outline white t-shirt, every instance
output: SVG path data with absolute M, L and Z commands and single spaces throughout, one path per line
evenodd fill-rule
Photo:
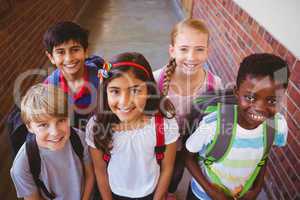
M 232 147 L 223 161 L 211 164 L 211 168 L 220 179 L 223 185 L 231 190 L 241 185 L 243 186 L 251 175 L 263 155 L 264 146 L 263 137 L 263 124 L 254 129 L 250 130 L 245 129 L 238 125 L 237 126 L 236 135 L 232 144 Z M 217 113 L 215 112 L 204 117 L 196 131 L 189 137 L 186 143 L 186 148 L 193 153 L 198 153 L 204 157 L 208 145 L 212 142 L 216 130 L 217 122 Z M 276 116 L 278 120 L 277 127 L 277 131 L 276 131 L 273 145 L 280 146 L 284 146 L 286 143 L 288 130 L 287 123 L 283 115 L 277 113 Z M 192 179 L 191 186 L 193 193 L 200 199 L 210 199 L 202 188 L 195 179 Z M 208 174 L 202 162 L 199 162 L 203 172 L 209 180 Z
M 154 192 L 160 175 L 160 167 L 157 162 L 154 151 L 156 144 L 155 118 L 153 116 L 146 125 L 142 128 L 132 130 L 113 132 L 113 148 L 111 151 L 111 158 L 109 162 L 107 170 L 108 170 L 109 184 L 113 193 L 124 197 L 137 198 L 146 196 Z M 166 119 L 165 117 L 164 122 L 165 144 L 167 145 L 176 142 L 179 136 L 178 130 L 178 126 L 175 119 Z M 87 126 L 86 141 L 89 146 L 96 149 L 94 142 L 94 135 L 90 130 L 94 123 L 95 117 L 92 117 L 89 121 Z

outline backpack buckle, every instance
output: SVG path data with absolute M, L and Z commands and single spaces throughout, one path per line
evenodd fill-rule
M 109 162 L 110 158 L 110 155 L 106 153 L 104 153 L 103 156 L 103 160 L 107 162 Z

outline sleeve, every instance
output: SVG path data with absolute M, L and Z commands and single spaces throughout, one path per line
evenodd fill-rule
M 170 119 L 164 118 L 164 122 L 165 138 L 165 144 L 170 144 L 174 142 L 176 142 L 179 137 L 180 133 L 179 135 L 179 130 L 178 125 L 175 118 Z
M 277 113 L 275 117 L 276 121 L 275 120 L 276 126 L 276 131 L 273 145 L 280 147 L 285 146 L 287 142 L 288 130 L 287 122 L 285 118 L 282 114 L 278 113 Z
M 211 143 L 215 134 L 217 125 L 217 112 L 214 112 L 204 117 L 202 121 L 200 122 L 199 126 L 191 136 L 187 139 L 186 144 L 185 144 L 188 151 L 194 153 L 202 152 L 204 153 L 206 148 L 209 143 Z
M 85 140 L 88 146 L 93 147 L 91 148 L 96 148 L 94 140 L 94 134 L 92 130 L 92 129 L 95 124 L 95 116 L 94 116 L 90 118 L 87 124 L 86 129 Z
M 10 171 L 10 174 L 16 190 L 18 198 L 22 198 L 27 197 L 31 195 L 36 192 L 37 192 L 38 189 L 34 181 L 28 165 L 28 159 L 26 153 L 25 145 L 23 145 L 20 149 L 14 160 L 13 165 Z
M 90 163 L 91 161 L 91 160 L 88 148 L 87 142 L 85 140 L 85 133 L 79 129 L 76 129 L 78 134 L 80 137 L 81 142 L 84 150 L 83 153 L 83 162 L 86 163 Z

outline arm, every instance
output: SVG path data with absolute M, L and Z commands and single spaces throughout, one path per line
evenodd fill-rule
M 92 193 L 94 182 L 94 176 L 92 163 L 89 163 L 84 165 L 85 175 L 85 184 L 83 196 L 82 200 L 89 200 L 90 198 L 91 193 Z
M 233 199 L 225 195 L 225 193 L 215 185 L 209 182 L 205 176 L 203 175 L 202 171 L 199 166 L 197 162 L 196 154 L 194 153 L 188 152 L 184 147 L 185 160 L 185 164 L 187 168 L 193 177 L 202 187 L 212 199 L 224 200 L 227 199 Z
M 30 195 L 31 196 L 24 197 L 24 200 L 46 200 L 44 198 L 40 196 L 39 192 L 36 192 Z
M 90 152 L 92 159 L 94 167 L 94 169 L 96 177 L 97 184 L 103 200 L 112 200 L 112 195 L 111 190 L 109 184 L 107 170 L 107 166 L 106 162 L 102 159 L 103 157 L 103 152 L 95 148 L 89 147 Z
M 267 159 L 264 165 L 261 169 L 252 186 L 248 192 L 241 198 L 239 199 L 245 200 L 256 199 L 256 198 L 260 192 L 262 188 L 264 181 L 264 176 L 266 171 L 267 161 Z
M 161 165 L 159 181 L 158 182 L 154 196 L 154 200 L 164 200 L 166 195 L 171 178 L 173 170 L 175 160 L 176 152 L 176 142 L 166 145 L 166 150 L 164 154 L 164 158 L 162 161 Z

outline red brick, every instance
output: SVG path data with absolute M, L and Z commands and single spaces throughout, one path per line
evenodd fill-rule
M 296 58 L 289 50 L 286 55 L 286 60 L 288 64 L 290 69 L 292 70 L 294 66 L 296 59 Z
M 284 57 L 285 57 L 285 56 L 287 53 L 287 49 L 281 44 L 279 44 L 277 49 L 276 52 L 276 54 L 277 52 L 279 56 Z

